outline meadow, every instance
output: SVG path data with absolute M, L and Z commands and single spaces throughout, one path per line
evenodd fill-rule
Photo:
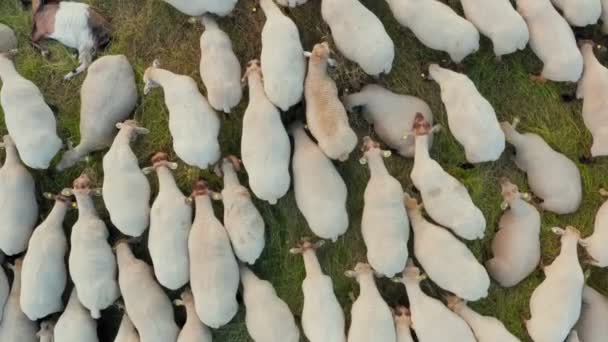
M 496 62 L 488 39 L 483 38 L 481 50 L 457 68 L 473 80 L 482 94 L 493 104 L 500 121 L 521 118 L 520 130 L 539 134 L 555 149 L 575 161 L 583 177 L 584 201 L 576 214 L 559 216 L 548 212 L 542 212 L 542 257 L 545 264 L 551 263 L 560 250 L 559 238 L 549 231 L 551 227 L 573 225 L 586 236 L 592 233 L 595 214 L 604 200 L 597 190 L 608 185 L 608 158 L 588 159 L 592 137 L 583 125 L 580 101 L 565 102 L 562 97 L 574 94 L 575 84 L 537 83 L 529 79 L 530 74 L 537 74 L 543 66 L 530 49 L 504 57 L 502 62 Z M 417 96 L 429 102 L 437 121 L 446 128 L 437 134 L 431 154 L 446 170 L 463 182 L 486 217 L 488 224 L 485 239 L 466 243 L 482 263 L 491 258 L 491 243 L 501 212 L 500 177 L 507 176 L 525 192 L 527 188 L 525 176 L 512 163 L 513 148 L 508 148 L 498 162 L 468 167 L 463 150 L 447 129 L 447 121 L 438 86 L 423 77 L 430 62 L 452 66 L 446 54 L 428 49 L 418 42 L 411 32 L 397 24 L 384 0 L 362 0 L 382 21 L 396 45 L 396 58 L 391 74 L 377 80 L 365 75 L 357 66 L 337 54 L 338 66 L 332 73 L 342 94 L 358 90 L 365 84 L 377 82 L 395 92 Z M 193 77 L 204 91 L 199 72 L 201 25 L 189 23 L 188 18 L 160 0 L 88 0 L 111 21 L 114 31 L 113 43 L 101 54 L 125 54 L 134 67 L 141 97 L 133 117 L 152 132 L 132 145 L 142 167 L 150 165 L 150 156 L 159 151 L 168 152 L 175 161 L 168 129 L 168 114 L 161 89 L 143 98 L 142 75 L 156 57 L 166 69 Z M 85 75 L 64 82 L 63 76 L 78 65 L 74 52 L 55 42 L 50 43 L 51 56 L 47 59 L 30 45 L 31 13 L 23 9 L 19 0 L 0 0 L 0 22 L 11 26 L 17 33 L 20 46 L 16 62 L 20 73 L 37 84 L 57 115 L 59 135 L 65 141 L 79 142 L 79 90 Z M 298 319 L 304 302 L 300 284 L 305 276 L 302 257 L 289 255 L 289 250 L 303 237 L 312 235 L 290 192 L 274 206 L 255 201 L 267 224 L 267 246 L 261 258 L 253 268 L 259 276 L 272 282 L 279 296 L 286 301 Z M 365 259 L 366 252 L 360 230 L 364 191 L 369 175 L 367 168 L 359 163 L 360 153 L 357 149 L 347 162 L 335 164 L 349 188 L 348 209 L 351 223 L 348 232 L 335 243 L 327 243 L 318 253 L 322 267 L 333 279 L 337 296 L 349 318 L 352 295 L 357 296 L 358 287 L 355 281 L 344 276 L 344 272 Z M 539 269 L 515 288 L 504 289 L 493 283 L 488 297 L 470 305 L 479 312 L 497 317 L 523 341 L 529 341 L 522 321 L 529 316 L 528 298 L 544 277 Z M 242 66 L 261 54 L 260 34 L 266 18 L 253 0 L 241 0 L 232 15 L 219 21 L 220 25 L 230 36 Z M 59 192 L 85 171 L 96 186 L 102 185 L 102 150 L 76 166 L 61 173 L 51 170 L 34 172 L 41 205 L 41 219 L 48 213 L 51 203 L 42 197 L 43 192 Z M 329 29 L 320 16 L 320 0 L 310 0 L 306 5 L 284 11 L 297 23 L 305 49 L 311 49 L 315 43 L 325 40 L 333 46 Z M 239 155 L 242 118 L 247 105 L 247 96 L 232 114 L 222 115 L 221 145 L 223 153 Z M 202 171 L 180 163 L 175 174 L 180 188 L 189 194 L 192 182 L 203 177 L 216 189 L 221 189 L 221 180 L 210 171 Z M 214 332 L 214 341 L 224 342 L 250 341 L 244 322 L 244 307 L 231 323 Z M 406 192 L 415 193 L 409 175 L 413 162 L 395 154 L 386 161 L 390 173 L 400 180 Z M 380 278 L 377 283 L 389 305 L 408 304 L 404 286 Z M 112 341 L 121 315 L 115 307 L 104 312 L 99 324 L 100 341 Z M 588 284 L 608 295 L 608 275 L 605 270 L 583 265 L 589 276 Z M 374 132 L 359 114 L 353 113 L 350 120 L 361 138 Z M 601 44 L 607 41 L 594 26 L 576 33 L 582 37 L 591 38 Z M 285 124 L 305 116 L 302 104 L 283 114 Z M 99 197 L 98 210 L 112 231 L 112 242 L 118 236 Z M 135 248 L 136 255 L 149 262 L 145 236 Z M 441 298 L 445 293 L 426 280 L 424 291 Z M 66 235 L 78 214 L 74 209 L 65 222 Z M 456 0 L 444 0 L 461 14 L 460 2 Z M 598 58 L 608 65 L 606 49 L 599 49 Z M 176 308 L 178 322 L 184 323 L 184 311 Z M 153 190 L 157 189 L 156 177 L 150 175 Z M 216 202 L 216 212 L 221 218 L 221 202 Z M 0 133 L 5 134 L 6 129 L 1 119 Z M 173 298 L 177 298 L 180 292 L 167 292 Z M 246 184 L 247 176 L 243 173 L 240 179 Z M 581 248 L 581 260 L 586 256 Z

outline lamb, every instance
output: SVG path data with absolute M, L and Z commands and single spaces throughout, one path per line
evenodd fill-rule
M 415 113 L 421 113 L 429 123 L 433 123 L 433 115 L 431 110 L 427 103 L 420 99 L 412 96 L 397 94 L 378 85 L 374 84 L 369 84 L 357 93 L 353 93 L 348 95 L 343 98 L 343 103 L 348 111 L 352 111 L 357 107 L 361 107 L 365 120 L 373 126 L 375 132 L 382 141 L 402 156 L 410 158 L 414 156 L 415 149 L 414 136 L 410 135 L 404 137 L 404 133 L 410 131 L 414 121 Z
M 56 0 L 32 0 L 33 24 L 31 39 L 34 44 L 38 44 L 43 39 L 48 38 L 56 40 L 68 47 L 78 50 L 80 65 L 63 78 L 69 80 L 85 71 L 92 62 L 97 51 L 108 45 L 111 39 L 111 28 L 109 23 L 101 14 L 86 3 Z
M 184 306 L 187 314 L 187 319 L 182 331 L 178 334 L 177 342 L 212 342 L 212 336 L 210 331 L 200 320 L 196 312 L 194 302 L 194 298 L 190 290 L 186 289 L 181 295 L 181 299 L 173 301 L 177 305 Z
M 396 342 L 396 333 L 392 313 L 390 309 L 380 294 L 374 279 L 374 270 L 367 264 L 361 263 L 357 263 L 354 270 L 345 271 L 345 275 L 350 278 L 355 278 L 359 284 L 360 288 L 360 294 L 353 304 L 351 310 L 351 324 L 348 333 L 348 342 L 365 342 L 369 341 L 380 342 Z
M 527 23 L 530 35 L 530 45 L 532 50 L 539 58 L 544 63 L 544 67 L 540 76 L 534 76 L 533 79 L 541 81 L 546 79 L 558 82 L 576 82 L 580 79 L 583 69 L 583 59 L 581 54 L 576 45 L 574 33 L 564 18 L 558 13 L 549 0 L 516 0 L 518 11 Z
M 554 5 L 562 11 L 563 15 L 570 25 L 574 26 L 583 27 L 596 24 L 600 18 L 602 13 L 602 6 L 600 0 L 551 0 Z
M 104 149 L 110 146 L 116 134 L 116 124 L 127 119 L 136 106 L 138 96 L 133 69 L 124 55 L 103 56 L 92 63 L 88 70 L 87 76 L 84 81 L 80 92 L 81 98 L 80 129 L 81 142 L 75 147 L 70 149 L 64 153 L 60 162 L 56 167 L 57 171 L 62 171 L 74 165 L 90 153 L 96 151 Z
M 15 34 L 13 30 L 9 27 L 1 23 L 0 24 L 0 53 L 9 51 L 17 48 L 17 39 Z
M 243 300 L 246 311 L 245 319 L 247 330 L 252 339 L 257 342 L 296 342 L 300 341 L 300 332 L 295 322 L 293 315 L 285 302 L 278 297 L 275 290 L 270 282 L 258 278 L 250 269 L 243 265 L 240 265 L 240 277 L 243 288 Z
M 234 156 L 229 156 L 221 161 L 221 167 L 218 168 L 219 173 L 223 174 L 224 186 L 221 195 L 224 205 L 224 224 L 232 245 L 236 257 L 243 262 L 253 265 L 262 253 L 265 245 L 265 223 L 260 213 L 252 201 L 251 195 L 246 187 L 241 185 L 236 172 L 241 168 L 240 161 Z
M 379 144 L 368 137 L 364 137 L 363 142 L 364 159 L 370 168 L 371 176 L 364 193 L 364 204 L 361 228 L 363 237 L 367 250 L 367 257 L 371 266 L 381 274 L 391 277 L 404 269 L 408 256 L 408 242 L 410 234 L 410 226 L 403 202 L 403 189 L 399 181 L 390 175 L 386 168 L 382 159 L 385 154 L 380 148 Z
M 217 114 L 199 91 L 196 82 L 189 76 L 175 74 L 171 72 L 160 68 L 160 62 L 156 59 L 152 66 L 145 71 L 144 78 L 145 85 L 144 95 L 148 94 L 153 88 L 163 87 L 165 96 L 165 103 L 169 111 L 169 127 L 173 140 L 173 147 L 176 153 L 186 164 L 204 169 L 218 161 L 220 157 L 220 149 L 218 138 L 220 127 L 220 122 Z
M 603 96 L 608 90 L 608 69 L 599 62 L 594 53 L 594 47 L 595 45 L 593 41 L 583 41 L 580 48 L 585 61 L 583 75 L 578 84 L 577 93 L 577 99 L 583 99 L 583 119 L 586 126 L 593 136 L 593 143 L 591 147 L 591 157 L 608 156 L 608 108 L 606 107 L 608 100 Z
M 594 230 L 592 235 L 582 240 L 581 244 L 585 249 L 592 260 L 588 261 L 591 264 L 598 267 L 608 267 L 608 252 L 605 247 L 608 240 L 608 226 L 607 222 L 608 216 L 608 200 L 599 209 L 595 217 Z M 600 193 L 604 196 L 608 196 L 608 192 L 603 189 L 600 189 Z
M 212 13 L 221 16 L 228 16 L 233 10 L 238 0 L 162 0 L 169 4 L 179 11 L 187 15 L 195 17 L 201 16 L 207 13 Z
M 125 306 L 126 311 L 139 334 L 142 342 L 176 342 L 179 330 L 175 322 L 173 309 L 170 300 L 155 280 L 152 269 L 149 265 L 134 256 L 126 240 L 118 240 L 116 250 L 119 273 L 119 283 Z
M 512 125 L 505 121 L 501 125 L 508 142 L 514 146 L 517 152 L 514 161 L 518 168 L 527 174 L 529 184 L 534 194 L 544 200 L 540 206 L 544 209 L 560 214 L 569 214 L 575 212 L 580 206 L 582 199 L 582 188 L 580 172 L 574 162 L 562 154 L 555 151 L 538 135 L 531 133 L 520 134 L 516 129 L 519 121 L 515 120 Z
M 314 234 L 324 239 L 328 239 L 334 242 L 348 230 L 349 218 L 346 208 L 347 192 L 346 184 L 330 160 L 310 138 L 304 130 L 303 125 L 298 122 L 291 127 L 291 133 L 294 138 L 294 151 L 292 167 L 294 182 L 295 197 L 298 208 L 305 218 L 308 225 Z
M 583 294 L 584 276 L 578 259 L 577 248 L 580 238 L 580 233 L 573 227 L 569 226 L 565 229 L 555 227 L 551 230 L 556 234 L 561 236 L 561 252 L 551 265 L 544 267 L 545 280 L 533 291 L 530 302 L 531 319 L 525 322 L 528 333 L 534 341 L 552 341 L 557 342 L 565 340 L 578 319 L 581 311 L 581 299 Z
M 276 106 L 285 112 L 292 106 L 300 102 L 302 98 L 306 73 L 306 66 L 303 49 L 297 27 L 291 19 L 283 14 L 273 0 L 258 0 L 267 20 L 262 31 L 261 69 L 264 76 L 264 88 L 268 98 Z
M 280 113 L 268 98 L 265 93 L 259 61 L 255 60 L 249 62 L 244 79 L 248 79 L 249 93 L 249 104 L 243 117 L 241 145 L 241 153 L 243 165 L 249 175 L 249 184 L 253 193 L 259 198 L 274 205 L 282 197 L 286 194 L 289 189 L 291 181 L 289 170 L 291 147 L 288 135 L 282 122 Z
M 22 286 L 20 300 L 20 304 L 23 311 L 31 320 L 35 321 L 48 315 L 63 310 L 62 296 L 67 282 L 67 268 L 64 260 L 68 250 L 68 242 L 63 230 L 63 223 L 67 212 L 72 205 L 71 200 L 65 194 L 70 190 L 64 190 L 62 194 L 56 195 L 46 194 L 55 200 L 53 208 L 44 221 L 34 231 L 29 241 L 29 246 L 23 261 L 22 270 Z
M 396 342 L 412 342 L 414 341 L 411 335 L 411 318 L 410 313 L 408 309 L 404 307 L 397 307 L 394 311 L 394 317 L 396 333 L 397 337 Z
M 451 230 L 458 236 L 468 240 L 481 239 L 485 234 L 486 221 L 480 209 L 475 206 L 467 190 L 462 183 L 448 173 L 434 160 L 429 155 L 429 134 L 438 129 L 439 126 L 432 128 L 421 113 L 417 113 L 414 122 L 412 131 L 415 136 L 415 152 L 414 165 L 410 175 L 413 183 L 420 193 L 427 212 L 434 221 Z
M 519 50 L 524 50 L 529 40 L 529 32 L 526 23 L 513 7 L 509 0 L 494 0 L 490 1 L 478 0 L 460 0 L 462 6 L 466 17 L 469 21 L 473 23 L 480 32 L 492 40 L 494 48 L 494 52 L 498 59 L 505 55 L 513 53 Z
M 40 342 L 54 342 L 54 323 L 51 321 L 44 321 L 40 323 L 40 329 L 36 334 L 37 337 L 40 338 Z
M 103 198 L 111 220 L 118 230 L 127 235 L 135 237 L 141 236 L 149 224 L 150 210 L 150 185 L 138 164 L 138 160 L 130 146 L 130 142 L 136 139 L 138 135 L 150 133 L 147 129 L 138 126 L 137 122 L 128 120 L 123 123 L 115 124 L 119 131 L 110 149 L 103 157 L 103 165 L 104 179 L 102 189 Z
M 15 342 L 38 342 L 38 338 L 36 337 L 37 327 L 36 323 L 30 320 L 22 311 L 19 302 L 21 287 L 21 275 L 22 259 L 17 259 L 14 265 L 9 265 L 13 272 L 13 282 L 9 297 L 4 308 L 3 315 L 0 321 L 0 341 Z
M 73 182 L 73 188 L 70 192 L 75 196 L 78 206 L 78 219 L 72 228 L 70 244 L 71 248 L 68 261 L 70 274 L 76 288 L 80 302 L 91 311 L 91 315 L 95 320 L 101 317 L 100 311 L 112 305 L 120 295 L 116 275 L 117 270 L 116 259 L 108 242 L 109 232 L 104 222 L 98 217 L 91 194 L 98 192 L 90 188 L 90 179 L 84 173 Z
M 125 312 L 123 315 L 119 329 L 117 334 L 113 342 L 140 342 L 139 336 L 134 326 L 127 313 Z
M 458 315 L 451 311 L 440 301 L 425 294 L 420 287 L 420 282 L 427 277 L 420 274 L 420 270 L 416 267 L 410 259 L 404 271 L 401 279 L 397 278 L 393 281 L 404 283 L 410 305 L 412 327 L 420 341 L 431 342 L 475 342 L 476 340 L 473 333 L 465 321 L 461 319 Z
M 304 4 L 309 0 L 276 0 L 279 5 L 287 7 L 296 7 Z
M 38 218 L 38 205 L 36 200 L 35 183 L 33 178 L 26 168 L 21 163 L 15 144 L 10 135 L 5 135 L 0 146 L 4 147 L 6 151 L 6 157 L 3 165 L 0 169 L 0 251 L 7 255 L 16 255 L 26 250 L 28 246 L 28 242 Z
M 97 322 L 93 319 L 92 319 L 87 310 L 79 301 L 76 289 L 73 289 L 66 308 L 59 318 L 54 329 L 54 342 L 98 342 L 99 340 L 97 333 Z
M 456 139 L 464 147 L 467 161 L 471 163 L 479 163 L 495 161 L 500 157 L 505 148 L 505 137 L 501 129 L 492 106 L 479 92 L 472 81 L 466 75 L 442 68 L 435 63 L 429 66 L 429 76 L 441 86 L 441 98 L 446 108 L 449 127 Z
M 335 83 L 327 73 L 327 69 L 330 64 L 330 52 L 329 45 L 325 42 L 314 46 L 313 50 L 310 54 L 308 72 L 305 83 L 306 115 L 307 124 L 312 134 L 318 142 L 320 148 L 328 157 L 335 160 L 346 161 L 349 155 L 355 148 L 357 144 L 357 136 L 350 126 L 345 108 L 338 98 L 338 90 Z
M 234 52 L 232 46 L 229 36 L 223 31 L 219 27 L 216 21 L 210 15 L 204 15 L 201 20 L 205 28 L 205 30 L 200 39 L 201 56 L 200 65 L 200 73 L 207 92 L 208 99 L 210 104 L 215 110 L 230 113 L 232 109 L 240 103 L 242 97 L 241 76 L 241 65 Z
M 192 196 L 196 205 L 195 218 L 189 235 L 188 246 L 190 262 L 190 284 L 194 296 L 196 311 L 201 321 L 211 328 L 218 328 L 228 323 L 237 314 L 238 306 L 236 299 L 239 282 L 239 274 L 238 265 L 232 249 L 228 235 L 224 227 L 215 216 L 210 197 L 211 193 L 206 182 L 200 181 L 195 183 Z
M 507 330 L 502 322 L 495 318 L 490 316 L 484 316 L 474 311 L 468 307 L 466 302 L 455 296 L 450 296 L 447 300 L 449 308 L 465 320 L 466 322 L 471 328 L 478 342 L 519 342 L 521 341 Z
M 171 290 L 176 290 L 189 282 L 189 275 L 188 238 L 192 221 L 192 208 L 186 198 L 178 187 L 171 171 L 177 167 L 176 163 L 169 162 L 167 153 L 158 152 L 152 158 L 152 168 L 143 169 L 147 172 L 157 171 L 159 190 L 150 212 L 150 229 L 148 237 L 148 247 L 154 268 L 154 273 L 160 284 Z
M 381 21 L 358 0 L 321 0 L 321 11 L 323 19 L 329 25 L 334 40 L 339 51 L 347 58 L 355 62 L 369 75 L 376 76 L 390 73 L 395 55 L 394 43 L 386 31 Z
M 406 193 L 404 201 L 414 232 L 414 254 L 431 279 L 440 287 L 468 300 L 475 301 L 487 297 L 490 285 L 490 278 L 484 267 L 479 263 L 474 255 L 464 244 L 445 229 L 429 222 L 423 217 L 421 207 L 417 201 Z
M 478 51 L 480 37 L 479 33 L 473 24 L 461 17 L 450 7 L 441 1 L 435 0 L 386 0 L 390 7 L 394 16 L 400 24 L 410 29 L 419 40 L 426 46 L 432 49 L 447 52 L 454 63 L 460 63 L 469 55 Z
M 583 298 L 582 309 L 580 317 L 576 324 L 575 328 L 581 340 L 585 342 L 602 342 L 608 335 L 608 327 L 605 323 L 608 318 L 608 298 L 589 286 L 585 285 L 583 291 Z
M 4 112 L 4 118 L 7 129 L 12 138 L 22 160 L 27 166 L 37 169 L 47 169 L 51 161 L 61 147 L 62 143 L 56 132 L 56 121 L 53 113 L 45 102 L 42 94 L 35 84 L 21 76 L 16 69 L 12 60 L 15 55 L 14 51 L 0 54 L 0 78 L 2 85 L 0 92 L 0 104 Z
M 504 200 L 503 207 L 509 207 L 502 216 L 498 225 L 498 230 L 492 242 L 492 250 L 494 257 L 486 262 L 486 267 L 491 276 L 503 287 L 513 287 L 523 280 L 535 270 L 540 261 L 541 255 L 540 236 L 541 218 L 537 209 L 526 201 L 527 194 L 521 194 L 517 186 L 513 184 L 506 178 L 501 178 L 500 183 Z
M 300 254 L 303 256 L 306 273 L 306 277 L 302 284 L 302 288 L 304 295 L 304 302 L 302 316 L 302 326 L 305 334 L 309 341 L 314 342 L 346 342 L 345 333 L 345 320 L 343 311 L 335 295 L 332 279 L 328 276 L 324 274 L 314 251 L 323 245 L 325 241 L 321 240 L 313 244 L 309 239 L 304 238 L 297 246 L 289 251 L 293 254 Z

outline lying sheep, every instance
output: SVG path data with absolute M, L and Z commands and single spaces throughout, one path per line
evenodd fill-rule
M 0 52 L 6 52 L 11 50 L 17 48 L 17 39 L 12 29 L 4 24 L 0 23 Z

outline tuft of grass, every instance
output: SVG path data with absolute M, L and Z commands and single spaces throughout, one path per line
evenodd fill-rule
M 482 37 L 481 51 L 464 61 L 463 70 L 475 83 L 481 92 L 494 106 L 500 121 L 521 118 L 521 130 L 540 134 L 550 145 L 576 162 L 583 177 L 584 201 L 577 214 L 561 216 L 543 212 L 541 241 L 544 263 L 550 263 L 559 252 L 559 239 L 550 232 L 552 226 L 575 225 L 586 236 L 592 233 L 595 213 L 604 200 L 596 191 L 608 185 L 608 162 L 604 159 L 595 160 L 592 164 L 579 163 L 579 158 L 588 154 L 592 139 L 582 123 L 580 102 L 562 103 L 561 94 L 574 92 L 574 85 L 530 82 L 528 76 L 541 70 L 542 64 L 529 49 L 505 57 L 502 63 L 495 63 L 490 41 Z M 203 30 L 202 25 L 189 23 L 188 19 L 160 0 L 87 0 L 110 19 L 114 30 L 114 40 L 103 54 L 125 54 L 136 72 L 141 94 L 143 72 L 158 57 L 164 68 L 193 77 L 204 91 L 199 74 L 199 37 Z M 430 50 L 419 43 L 411 32 L 397 24 L 384 0 L 362 0 L 384 23 L 396 46 L 396 59 L 390 76 L 376 80 L 364 74 L 356 65 L 337 54 L 339 65 L 332 73 L 342 93 L 356 91 L 366 83 L 377 82 L 396 92 L 417 96 L 428 102 L 434 112 L 436 121 L 447 128 L 447 118 L 439 94 L 439 86 L 420 77 L 430 63 L 448 64 L 448 55 Z M 58 131 L 63 140 L 79 141 L 79 91 L 84 75 L 66 83 L 62 77 L 77 65 L 73 52 L 57 43 L 50 43 L 51 56 L 48 60 L 39 55 L 28 42 L 31 25 L 30 12 L 22 10 L 19 0 L 0 1 L 0 21 L 15 29 L 20 43 L 17 64 L 20 73 L 37 84 L 50 104 L 57 108 Z M 279 296 L 285 300 L 298 319 L 304 303 L 300 285 L 305 276 L 302 259 L 287 252 L 301 237 L 312 236 L 291 192 L 274 207 L 255 200 L 267 224 L 267 246 L 260 260 L 253 268 L 259 276 L 272 282 Z M 465 161 L 463 150 L 447 129 L 436 135 L 432 155 L 445 169 L 463 182 L 469 190 L 474 201 L 484 211 L 488 224 L 485 240 L 466 243 L 482 263 L 491 257 L 491 243 L 501 213 L 498 177 L 507 176 L 523 190 L 527 189 L 525 177 L 510 160 L 513 151 L 510 147 L 499 161 L 466 169 L 460 167 Z M 360 232 L 363 194 L 370 172 L 356 161 L 360 156 L 355 152 L 350 161 L 336 165 L 349 188 L 348 208 L 351 224 L 347 233 L 334 244 L 328 244 L 318 252 L 323 269 L 332 277 L 338 299 L 344 307 L 348 320 L 351 303 L 349 295 L 358 293 L 357 283 L 343 276 L 344 271 L 365 260 L 365 248 Z M 516 287 L 507 290 L 493 284 L 488 298 L 472 304 L 473 308 L 484 314 L 496 316 L 514 333 L 524 341 L 530 341 L 521 320 L 529 316 L 528 301 L 533 290 L 543 279 L 542 272 L 538 271 Z M 142 166 L 149 166 L 149 158 L 157 151 L 166 151 L 176 160 L 167 126 L 168 114 L 161 89 L 141 99 L 133 116 L 152 133 L 132 144 Z M 219 21 L 220 25 L 229 35 L 242 65 L 259 56 L 261 50 L 260 35 L 266 18 L 252 0 L 242 0 L 232 15 Z M 41 220 L 52 205 L 41 197 L 42 191 L 58 192 L 84 171 L 89 174 L 99 187 L 102 183 L 102 152 L 93 153 L 91 160 L 61 173 L 51 171 L 34 171 L 41 204 Z M 306 5 L 285 11 L 298 25 L 305 49 L 311 49 L 315 43 L 326 39 L 334 46 L 329 28 L 320 16 L 320 1 L 309 1 Z M 223 154 L 239 154 L 242 119 L 247 103 L 246 97 L 231 115 L 224 115 L 220 140 Z M 179 187 L 188 194 L 193 182 L 203 176 L 219 190 L 222 181 L 209 171 L 203 171 L 181 164 L 175 174 Z M 250 341 L 244 322 L 244 308 L 229 325 L 214 332 L 214 341 Z M 411 194 L 414 188 L 409 177 L 413 161 L 396 156 L 385 161 L 389 170 Z M 404 287 L 381 278 L 377 283 L 389 305 L 407 304 Z M 98 327 L 101 340 L 110 341 L 114 335 L 122 314 L 113 309 L 105 311 Z M 608 278 L 605 270 L 593 269 L 588 284 L 608 295 Z M 360 136 L 372 134 L 372 130 L 358 114 L 352 114 L 351 121 Z M 136 255 L 149 262 L 145 236 L 135 248 Z M 97 209 L 116 239 L 117 231 L 111 225 L 106 211 L 100 198 Z M 300 105 L 283 115 L 286 122 L 305 116 Z M 595 27 L 576 33 L 607 43 Z M 444 293 L 430 282 L 425 282 L 423 288 L 431 295 L 441 297 Z M 66 234 L 77 217 L 75 210 L 66 218 Z M 182 325 L 185 319 L 183 310 L 176 309 L 178 323 Z M 461 14 L 459 1 L 449 0 L 449 4 Z M 150 175 L 153 190 L 157 189 L 156 177 Z M 599 55 L 601 62 L 608 63 L 605 51 Z M 171 298 L 177 298 L 179 292 L 167 292 Z M 221 218 L 221 204 L 217 203 L 216 212 Z M 7 133 L 1 121 L 0 132 Z

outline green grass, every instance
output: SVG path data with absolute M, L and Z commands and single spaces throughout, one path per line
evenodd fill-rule
M 581 102 L 563 103 L 560 94 L 574 91 L 574 85 L 549 83 L 541 84 L 528 81 L 529 73 L 539 73 L 542 65 L 529 49 L 506 57 L 502 63 L 495 64 L 490 42 L 483 38 L 481 51 L 465 61 L 463 68 L 495 108 L 500 121 L 520 117 L 522 130 L 538 133 L 552 146 L 576 162 L 583 176 L 584 203 L 576 214 L 561 216 L 543 212 L 542 237 L 543 261 L 549 264 L 559 252 L 559 239 L 549 231 L 552 226 L 575 225 L 586 236 L 592 232 L 595 213 L 603 201 L 597 190 L 608 185 L 608 162 L 603 158 L 591 164 L 581 164 L 578 158 L 588 153 L 592 139 L 581 120 Z M 189 75 L 200 81 L 198 65 L 200 52 L 198 41 L 203 27 L 187 23 L 189 19 L 159 0 L 88 0 L 112 20 L 116 38 L 104 54 L 125 54 L 134 66 L 141 91 L 141 77 L 154 58 L 160 58 L 164 67 L 175 72 Z M 60 137 L 78 142 L 79 136 L 79 89 L 84 75 L 66 83 L 62 77 L 77 65 L 71 51 L 56 43 L 51 44 L 52 57 L 46 61 L 28 43 L 31 21 L 29 12 L 22 11 L 18 0 L 0 0 L 0 21 L 14 28 L 20 40 L 20 52 L 17 61 L 19 71 L 39 86 L 48 102 L 57 107 Z M 311 234 L 290 193 L 275 206 L 256 202 L 267 223 L 267 247 L 254 269 L 262 277 L 271 281 L 298 318 L 301 312 L 303 300 L 300 285 L 305 275 L 301 259 L 287 252 L 300 238 Z M 446 170 L 460 179 L 469 189 L 475 203 L 483 210 L 488 222 L 487 235 L 483 241 L 467 243 L 481 262 L 491 258 L 490 244 L 501 213 L 498 177 L 507 176 L 525 190 L 525 178 L 509 159 L 513 151 L 509 148 L 498 162 L 481 165 L 469 170 L 459 167 L 465 160 L 463 150 L 448 131 L 444 130 L 437 137 L 431 154 Z M 448 127 L 437 84 L 423 80 L 421 75 L 429 63 L 446 61 L 447 55 L 423 47 L 408 30 L 401 27 L 393 18 L 385 2 L 378 0 L 363 0 L 383 21 L 398 50 L 392 73 L 379 82 L 397 92 L 419 96 L 430 104 L 438 122 Z M 354 281 L 343 276 L 344 271 L 365 260 L 365 249 L 360 232 L 363 192 L 370 172 L 357 161 L 359 157 L 356 152 L 351 160 L 337 166 L 350 190 L 348 202 L 351 223 L 348 233 L 335 244 L 328 245 L 318 252 L 323 268 L 333 278 L 337 295 L 348 316 L 351 304 L 349 294 L 358 294 L 358 287 Z M 521 321 L 529 315 L 528 303 L 531 292 L 544 278 L 538 270 L 516 288 L 503 289 L 493 284 L 489 297 L 471 305 L 479 312 L 496 316 L 524 341 L 529 341 Z M 133 116 L 152 132 L 133 145 L 142 166 L 147 166 L 152 153 L 159 151 L 172 152 L 162 91 L 155 91 L 141 101 Z M 219 23 L 229 33 L 242 65 L 260 54 L 260 34 L 265 20 L 261 10 L 253 11 L 254 0 L 241 0 L 234 14 Z M 97 152 L 89 161 L 60 174 L 50 171 L 34 172 L 39 192 L 59 191 L 85 170 L 99 186 L 103 178 L 101 164 L 102 152 Z M 319 1 L 312 0 L 304 6 L 288 11 L 300 29 L 304 48 L 309 49 L 318 41 L 331 38 L 330 32 L 320 15 Z M 233 114 L 224 116 L 221 137 L 222 153 L 239 154 L 241 119 L 247 103 L 246 98 Z M 356 90 L 373 79 L 366 76 L 353 64 L 337 55 L 340 65 L 334 75 L 342 92 Z M 214 333 L 215 341 L 249 341 L 242 310 L 233 322 Z M 215 175 L 180 164 L 177 174 L 178 182 L 184 192 L 189 192 L 193 181 L 204 175 L 216 188 L 222 183 Z M 386 162 L 390 172 L 401 181 L 406 190 L 411 191 L 412 185 L 409 176 L 413 161 L 394 156 Z M 407 299 L 404 288 L 381 278 L 377 283 L 389 305 L 405 304 Z M 99 324 L 101 341 L 110 341 L 121 315 L 114 310 L 108 310 Z M 592 268 L 589 284 L 608 295 L 607 271 Z M 361 136 L 372 132 L 355 113 L 351 120 Z M 287 122 L 303 115 L 303 109 L 297 108 L 284 115 Z M 605 41 L 594 28 L 581 33 L 598 41 Z M 136 249 L 137 256 L 149 261 L 144 241 Z M 428 293 L 441 297 L 440 291 L 428 281 L 424 286 Z M 51 204 L 40 196 L 42 217 L 48 212 Z M 73 211 L 66 221 L 66 234 L 76 218 Z M 107 213 L 99 199 L 99 212 L 109 222 Z M 450 4 L 461 13 L 458 1 L 448 0 Z M 184 322 L 183 312 L 178 310 L 178 322 Z M 608 62 L 603 52 L 600 57 L 603 62 Z M 156 180 L 151 176 L 152 185 L 156 189 Z M 221 214 L 219 202 L 216 213 Z M 1 132 L 7 132 L 2 123 Z

